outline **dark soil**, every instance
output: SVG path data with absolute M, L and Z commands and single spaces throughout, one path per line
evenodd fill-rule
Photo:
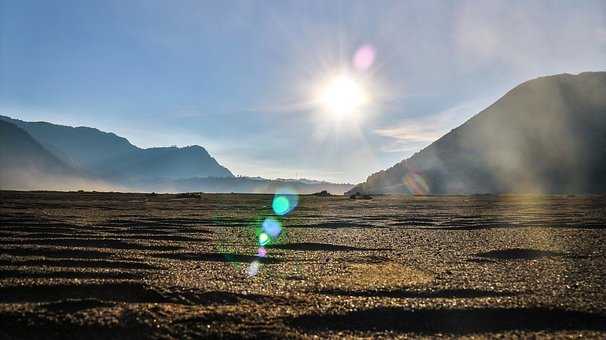
M 266 337 L 270 338 L 361 337 L 477 336 L 482 337 L 606 337 L 606 196 L 455 196 L 433 197 L 376 196 L 371 200 L 354 200 L 341 196 L 300 196 L 298 207 L 286 218 L 271 214 L 272 195 L 204 194 L 190 196 L 110 193 L 0 192 L 0 339 L 92 339 L 139 338 L 182 339 L 206 337 Z M 278 241 L 266 247 L 267 256 L 259 258 L 256 232 L 264 218 L 272 216 L 283 224 L 283 232 Z

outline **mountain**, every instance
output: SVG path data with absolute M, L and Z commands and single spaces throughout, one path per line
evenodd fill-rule
M 65 173 L 74 174 L 77 172 L 51 153 L 35 140 L 25 131 L 13 124 L 0 120 L 0 164 L 3 174 L 9 170 L 16 170 L 35 169 L 50 173 Z
M 514 88 L 492 105 L 416 154 L 388 169 L 369 176 L 366 181 L 353 188 L 349 193 L 467 194 L 474 193 L 605 193 L 606 187 L 606 72 L 588 72 L 576 75 L 564 74 L 539 78 L 528 81 Z
M 179 192 L 203 192 L 274 193 L 281 188 L 289 188 L 301 194 L 306 194 L 326 190 L 339 195 L 353 186 L 349 184 L 340 184 L 304 179 L 295 180 L 287 179 L 272 180 L 261 178 L 235 177 L 228 169 L 220 165 L 203 147 L 197 146 L 178 147 L 138 148 L 122 137 L 92 128 L 63 126 L 45 122 L 27 122 L 0 115 L 0 172 L 0 189 L 37 189 L 56 190 L 79 189 L 136 191 Z
M 135 150 L 106 160 L 103 164 L 99 164 L 94 173 L 102 177 L 117 180 L 127 180 L 151 178 L 162 178 L 173 179 L 197 177 L 235 177 L 227 168 L 222 166 L 203 148 L 199 146 L 189 146 L 184 148 L 172 147 L 164 147 Z
M 0 115 L 0 119 L 14 124 L 26 131 L 36 140 L 50 151 L 74 166 L 84 168 L 90 168 L 111 158 L 131 151 L 140 150 L 136 146 L 132 145 L 127 139 L 116 135 L 113 133 L 104 132 L 94 128 L 86 127 L 73 127 L 53 124 L 46 122 L 27 122 Z
M 50 152 L 67 164 L 97 177 L 127 185 L 132 179 L 158 178 L 159 177 L 171 179 L 197 177 L 234 177 L 230 171 L 221 165 L 203 148 L 199 146 L 190 146 L 182 148 L 172 147 L 166 147 L 143 149 L 132 144 L 125 138 L 90 127 L 72 127 L 43 122 L 27 122 L 0 115 L 0 120 L 15 124 L 27 132 Z
M 0 120 L 0 189 L 67 189 L 78 188 L 95 189 L 99 188 L 110 189 L 110 187 L 101 182 L 89 179 L 82 173 L 64 162 L 50 152 L 25 131 L 12 123 Z
M 299 194 L 309 194 L 318 192 L 325 190 L 333 194 L 342 194 L 354 186 L 350 184 L 338 184 L 320 181 L 287 179 L 267 179 L 256 177 L 249 177 L 219 178 L 208 177 L 204 178 L 191 178 L 174 180 L 158 179 L 143 181 L 136 184 L 147 191 L 166 192 L 200 192 L 227 193 L 261 193 L 272 194 L 281 189 L 287 188 Z

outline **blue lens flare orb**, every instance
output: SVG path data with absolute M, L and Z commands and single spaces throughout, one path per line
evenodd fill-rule
M 282 188 L 275 193 L 272 203 L 272 209 L 276 216 L 272 217 L 267 217 L 259 224 L 259 219 L 255 224 L 255 233 L 259 246 L 255 261 L 251 262 L 245 273 L 250 277 L 254 277 L 258 274 L 261 264 L 261 260 L 267 257 L 268 253 L 265 247 L 278 240 L 282 235 L 284 231 L 280 220 L 284 219 L 286 215 L 293 211 L 298 206 L 298 196 L 297 192 L 289 188 Z
M 295 191 L 287 189 L 282 189 L 275 194 L 272 203 L 272 207 L 275 214 L 279 216 L 283 216 L 286 215 L 296 208 L 298 201 L 298 195 Z
M 282 233 L 282 227 L 280 223 L 280 222 L 273 218 L 269 217 L 263 221 L 262 226 L 263 232 L 275 239 Z

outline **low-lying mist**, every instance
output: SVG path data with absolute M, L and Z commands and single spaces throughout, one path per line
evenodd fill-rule
M 90 179 L 84 177 L 65 175 L 49 174 L 34 168 L 6 169 L 0 173 L 0 188 L 4 190 L 36 190 L 65 191 L 82 190 L 89 191 L 129 191 L 127 187 L 113 184 L 100 180 Z

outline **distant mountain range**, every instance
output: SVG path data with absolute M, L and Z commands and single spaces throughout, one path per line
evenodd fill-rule
M 2 167 L 2 171 L 0 174 L 4 177 L 8 171 L 15 172 L 30 169 L 44 169 L 45 172 L 52 174 L 79 174 L 76 170 L 72 168 L 50 152 L 26 132 L 10 123 L 0 120 L 0 163 Z
M 6 121 L 15 125 L 27 132 L 32 137 L 47 148 L 51 152 L 55 154 L 65 162 L 73 166 L 88 169 L 111 158 L 134 151 L 140 150 L 126 139 L 118 136 L 112 133 L 103 132 L 94 128 L 84 127 L 73 127 L 53 124 L 46 122 L 27 122 L 0 115 L 0 120 Z
M 32 189 L 67 190 L 93 186 L 105 190 L 111 190 L 112 187 L 101 181 L 90 177 L 85 173 L 69 165 L 56 156 L 32 137 L 28 133 L 11 123 L 0 120 L 0 189 L 13 189 L 28 190 Z
M 170 191 L 241 192 L 270 192 L 280 185 L 296 188 L 302 193 L 308 193 L 325 190 L 341 194 L 353 185 L 303 180 L 273 180 L 236 177 L 226 168 L 218 163 L 203 147 L 197 145 L 184 147 L 163 147 L 143 149 L 132 144 L 125 138 L 89 127 L 72 127 L 43 122 L 27 122 L 4 116 L 0 116 L 0 188 L 9 189 L 84 189 L 138 191 Z
M 268 179 L 256 177 L 216 178 L 193 178 L 174 180 L 169 180 L 157 179 L 139 184 L 143 187 L 148 188 L 148 191 L 167 192 L 183 192 L 200 191 L 218 193 L 275 193 L 281 190 L 286 189 L 302 194 L 307 194 L 316 193 L 325 190 L 333 194 L 342 194 L 354 186 L 350 184 L 340 184 L 321 181 L 317 181 L 301 179 Z M 200 188 L 197 190 L 192 190 L 192 188 Z
M 172 147 L 165 147 L 142 149 L 133 145 L 125 138 L 89 127 L 72 127 L 42 122 L 25 122 L 0 115 L 0 119 L 14 124 L 28 133 L 41 144 L 67 164 L 93 175 L 113 181 L 122 182 L 134 179 L 142 179 L 158 177 L 162 177 L 174 179 L 192 177 L 235 177 L 228 169 L 222 166 L 203 148 L 199 146 L 191 146 L 182 148 Z
M 365 182 L 355 186 L 306 180 L 269 180 L 261 178 L 236 177 L 200 146 L 177 147 L 139 148 L 120 136 L 86 127 L 71 127 L 42 122 L 26 122 L 0 115 L 0 189 L 80 189 L 175 192 L 188 191 L 221 192 L 255 192 L 270 193 L 285 185 L 303 194 L 326 190 L 336 194 L 347 193 L 460 194 L 493 193 L 606 193 L 606 72 L 589 72 L 576 75 L 564 74 L 530 80 L 514 88 L 492 105 L 419 152 L 388 169 L 369 176 Z
M 366 181 L 353 188 L 349 193 L 464 194 L 481 193 L 606 193 L 606 72 L 589 72 L 576 75 L 563 74 L 530 80 L 514 88 L 492 105 L 416 154 L 388 169 L 369 176 Z

